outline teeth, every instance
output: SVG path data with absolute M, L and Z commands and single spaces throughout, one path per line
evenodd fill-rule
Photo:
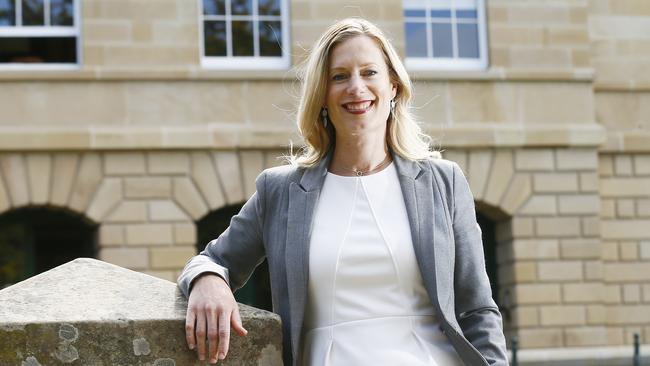
M 354 103 L 347 103 L 346 105 L 346 109 L 353 111 L 358 111 L 367 109 L 370 106 L 371 102 L 372 101 L 364 101 L 366 102 Z

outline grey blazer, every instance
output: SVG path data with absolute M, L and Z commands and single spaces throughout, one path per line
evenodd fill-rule
M 409 161 L 393 155 L 407 211 L 415 253 L 429 297 L 440 319 L 442 329 L 466 365 L 508 365 L 506 349 L 499 310 L 491 297 L 491 291 L 485 267 L 480 229 L 476 222 L 473 198 L 466 180 L 459 167 L 454 163 L 440 159 L 418 162 Z M 314 167 L 307 169 L 290 166 L 277 167 L 266 170 L 259 175 L 256 182 L 257 191 L 245 204 L 238 215 L 232 218 L 229 228 L 218 238 L 210 242 L 202 252 L 189 261 L 178 279 L 179 288 L 187 297 L 193 280 L 202 273 L 211 272 L 223 277 L 234 291 L 244 285 L 256 266 L 266 257 L 269 265 L 274 312 L 279 314 L 283 322 L 283 353 L 285 365 L 297 365 L 301 355 L 301 336 L 307 295 L 310 231 L 314 211 L 329 163 L 331 154 Z

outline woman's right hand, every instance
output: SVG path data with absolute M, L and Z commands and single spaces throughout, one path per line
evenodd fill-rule
M 205 360 L 206 350 L 206 335 L 207 337 L 207 348 L 209 352 L 209 362 L 214 363 L 225 358 L 228 352 L 231 326 L 240 336 L 245 336 L 248 332 L 243 327 L 237 303 L 234 298 L 233 294 L 226 282 L 219 276 L 212 274 L 206 274 L 195 280 L 189 296 L 185 327 L 187 344 L 190 349 L 197 349 L 198 356 L 201 361 Z

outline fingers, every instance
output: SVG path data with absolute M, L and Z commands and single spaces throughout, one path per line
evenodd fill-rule
M 219 315 L 218 344 L 218 358 L 222 361 L 226 356 L 229 348 L 230 332 L 230 324 L 231 312 L 227 311 L 221 311 Z
M 231 324 L 232 328 L 236 331 L 238 335 L 242 336 L 246 336 L 248 332 L 247 331 L 243 326 L 240 314 L 238 309 L 235 309 L 232 313 L 231 320 Z
M 217 310 L 212 310 L 208 312 L 207 316 L 208 320 L 208 330 L 207 332 L 208 336 L 209 358 L 210 363 L 217 363 L 217 343 L 219 342 L 218 325 Z
M 199 360 L 205 360 L 206 350 L 206 314 L 202 311 L 197 311 L 196 330 L 196 341 Z
M 188 307 L 185 326 L 186 340 L 189 350 L 194 350 L 196 345 L 195 332 L 195 327 L 196 317 L 195 313 L 192 309 Z

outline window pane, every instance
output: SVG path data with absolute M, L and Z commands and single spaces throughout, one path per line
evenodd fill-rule
M 252 15 L 252 0 L 231 0 L 231 11 L 232 15 Z
M 251 21 L 232 21 L 232 38 L 233 56 L 253 56 L 254 54 L 253 30 Z
M 281 47 L 282 43 L 281 22 L 277 21 L 260 21 L 259 26 L 259 36 L 260 56 L 282 56 L 282 51 Z
M 422 17 L 422 18 L 426 17 L 426 11 L 423 9 L 405 9 L 404 12 L 404 16 L 407 17 Z
M 43 0 L 22 0 L 22 24 L 28 26 L 33 26 L 44 25 L 44 15 Z
M 206 15 L 225 15 L 225 0 L 203 0 L 203 14 Z
M 404 15 L 406 17 L 426 17 L 426 1 L 418 0 L 403 0 L 402 5 L 403 3 Z
M 15 4 L 14 0 L 0 0 L 0 26 L 10 26 L 15 25 Z
M 453 57 L 452 31 L 451 24 L 439 23 L 433 23 L 432 26 L 433 50 L 433 57 Z
M 259 15 L 280 15 L 280 0 L 258 0 L 258 11 Z
M 74 11 L 73 4 L 73 0 L 50 0 L 50 9 L 51 25 L 66 26 L 73 26 L 73 17 Z
M 204 48 L 205 56 L 227 56 L 227 46 L 226 25 L 224 21 L 204 21 Z
M 76 37 L 0 37 L 0 63 L 76 63 Z
M 406 41 L 406 45 L 407 57 L 427 57 L 427 38 L 426 23 L 414 23 L 407 22 L 405 25 Z
M 458 45 L 459 57 L 464 58 L 479 58 L 478 32 L 478 28 L 476 24 L 457 24 L 458 40 Z
M 439 9 L 437 10 L 431 10 L 431 17 L 434 18 L 442 18 L 447 19 L 451 18 L 451 10 L 449 9 Z
M 476 19 L 477 17 L 477 11 L 475 10 L 456 10 L 456 16 L 457 18 L 470 19 Z

